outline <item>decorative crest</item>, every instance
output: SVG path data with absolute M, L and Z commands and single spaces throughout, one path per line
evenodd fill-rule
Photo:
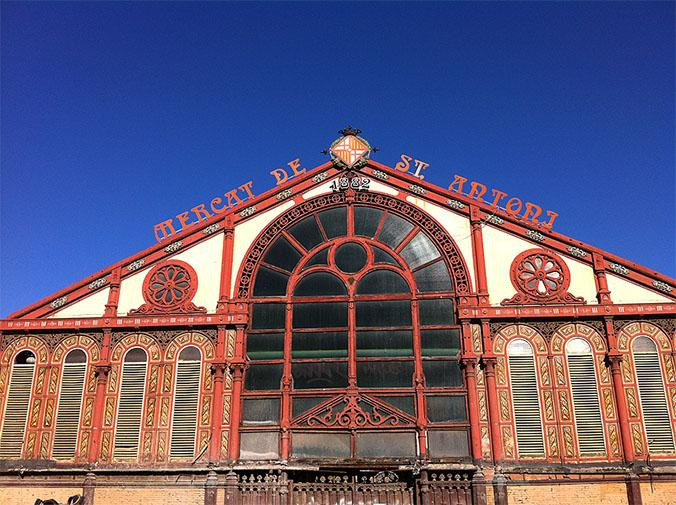
M 333 142 L 329 149 L 321 152 L 330 155 L 333 162 L 338 168 L 347 169 L 357 169 L 363 167 L 368 162 L 371 152 L 376 152 L 377 148 L 372 148 L 366 140 L 358 136 L 362 131 L 349 125 L 338 132 L 343 136 Z

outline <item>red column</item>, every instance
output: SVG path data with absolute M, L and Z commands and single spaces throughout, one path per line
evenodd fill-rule
M 420 329 L 418 303 L 418 299 L 413 299 L 411 303 L 412 307 L 412 319 L 414 336 L 413 343 L 415 366 L 414 378 L 417 408 L 417 422 L 419 437 L 419 451 L 422 459 L 427 459 L 428 455 L 427 444 L 427 430 L 426 403 L 424 393 L 424 378 L 422 360 L 422 355 Z
M 291 361 L 290 359 L 292 347 L 292 327 L 293 305 L 287 302 L 285 316 L 284 356 L 288 358 L 284 360 L 283 368 L 282 381 L 281 420 L 280 418 L 281 435 L 280 458 L 287 461 L 290 453 L 290 435 L 289 431 L 291 420 L 291 392 L 292 380 Z
M 107 302 L 105 306 L 104 317 L 116 317 L 118 304 L 121 278 L 121 269 L 118 267 L 111 272 L 110 277 L 110 289 Z
M 103 331 L 102 349 L 99 363 L 94 366 L 94 370 L 96 378 L 96 386 L 91 435 L 91 441 L 87 457 L 88 463 L 93 463 L 97 461 L 99 453 L 101 433 L 103 418 L 107 381 L 108 376 L 111 369 L 110 360 L 109 356 L 110 352 L 111 330 L 106 327 Z
M 595 280 L 597 291 L 597 299 L 600 304 L 612 304 L 612 301 L 610 297 L 610 291 L 608 287 L 605 270 L 605 265 L 603 257 L 597 253 L 592 253 L 594 273 L 595 273 Z
M 478 207 L 474 205 L 470 205 L 470 210 L 471 234 L 474 268 L 480 305 L 489 305 L 487 286 L 487 282 L 484 251 L 482 231 L 483 224 L 480 217 L 480 211 Z
M 468 413 L 470 425 L 470 436 L 472 457 L 475 462 L 482 459 L 481 440 L 481 434 L 479 418 L 479 405 L 477 389 L 477 379 L 476 375 L 478 360 L 477 355 L 473 352 L 471 326 L 469 322 L 462 322 L 462 329 L 463 345 L 462 347 L 464 351 L 460 363 L 464 369 L 468 398 Z
M 621 370 L 621 364 L 623 357 L 617 348 L 617 341 L 614 329 L 614 324 L 611 316 L 604 319 L 609 351 L 606 357 L 611 371 L 613 390 L 617 407 L 623 450 L 623 454 L 625 462 L 633 462 L 635 458 L 632 440 L 623 382 Z
M 489 322 L 487 321 L 482 321 L 482 330 L 484 354 L 481 359 L 484 370 L 488 406 L 491 447 L 494 462 L 499 462 L 503 460 L 504 456 L 499 421 L 499 408 L 495 372 L 497 361 L 497 357 L 493 354 Z
M 219 295 L 219 299 L 217 305 L 217 313 L 223 313 L 227 312 L 232 272 L 233 240 L 233 230 L 231 217 L 229 215 L 224 222 L 225 228 L 221 262 L 221 273 Z
M 211 365 L 211 371 L 214 377 L 213 395 L 212 402 L 213 408 L 211 422 L 211 433 L 209 455 L 209 459 L 211 462 L 220 460 L 220 448 L 223 414 L 223 395 L 225 372 L 227 365 L 225 361 L 225 348 L 226 328 L 222 325 L 218 326 L 217 342 L 214 362 Z
M 231 460 L 239 459 L 240 439 L 239 429 L 241 418 L 241 394 L 243 383 L 243 376 L 246 364 L 243 354 L 244 350 L 244 325 L 237 325 L 236 330 L 235 355 L 229 365 L 233 375 L 232 402 L 232 412 L 230 422 L 230 431 L 229 454 Z

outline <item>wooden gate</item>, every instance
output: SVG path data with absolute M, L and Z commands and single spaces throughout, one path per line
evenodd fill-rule
M 374 475 L 352 475 L 318 476 L 314 482 L 293 482 L 291 505 L 415 505 L 413 488 L 408 482 L 400 482 L 396 474 L 392 472 L 380 472 Z

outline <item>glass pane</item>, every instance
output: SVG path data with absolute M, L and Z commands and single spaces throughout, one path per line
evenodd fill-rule
M 427 396 L 427 402 L 428 418 L 430 422 L 465 422 L 467 418 L 465 397 L 460 395 L 446 396 L 438 396 Z
M 347 362 L 325 362 L 295 363 L 292 364 L 292 373 L 294 380 L 294 389 L 319 389 L 340 388 L 347 387 Z
M 411 326 L 411 314 L 410 301 L 406 300 L 396 300 L 394 301 L 379 301 L 357 302 L 357 315 L 356 313 L 357 326 L 368 327 Z
M 462 377 L 458 361 L 453 360 L 438 360 L 433 361 L 423 361 L 423 370 L 425 375 L 427 387 L 458 387 L 462 386 Z
M 22 365 L 27 364 L 35 364 L 35 354 L 31 351 L 27 350 L 23 350 L 16 355 L 14 362 L 16 364 Z
M 446 299 L 437 299 L 433 300 L 419 300 L 419 316 L 421 325 L 449 325 L 454 324 L 454 312 L 452 300 Z
M 375 234 L 383 212 L 380 210 L 367 207 L 356 206 L 354 212 L 354 225 L 355 235 L 364 236 L 372 238 Z
M 377 270 L 366 275 L 361 279 L 357 288 L 357 294 L 378 294 L 409 293 L 410 289 L 405 280 L 398 273 L 388 270 Z
M 348 351 L 347 336 L 347 332 L 294 332 L 292 344 L 292 358 L 336 358 L 347 357 Z
M 379 235 L 378 240 L 388 245 L 393 249 L 396 249 L 397 247 L 405 237 L 413 228 L 413 224 L 396 215 L 389 214 L 383 226 Z
M 289 233 L 308 251 L 315 247 L 324 241 L 323 237 L 320 231 L 314 216 L 309 216 L 298 223 L 289 229 Z
M 453 329 L 435 330 L 421 330 L 422 356 L 454 356 L 458 354 L 460 350 L 460 332 L 458 328 Z
M 279 390 L 283 369 L 283 365 L 279 364 L 251 364 L 247 369 L 245 373 L 245 382 L 244 386 L 246 390 L 252 391 L 257 390 Z
M 242 432 L 240 435 L 240 458 L 244 460 L 270 460 L 277 459 L 279 455 L 278 442 L 278 432 L 267 432 L 255 431 L 253 432 Z
M 248 334 L 246 341 L 246 353 L 248 358 L 252 360 L 263 360 L 282 359 L 284 347 L 284 333 L 265 333 L 263 334 Z
M 294 247 L 283 237 L 279 237 L 264 257 L 263 261 L 269 264 L 277 266 L 291 272 L 301 258 L 301 253 Z
M 335 257 L 336 266 L 342 271 L 346 273 L 355 273 L 362 269 L 366 263 L 367 259 L 367 255 L 365 250 L 361 245 L 354 243 L 347 243 L 342 245 L 336 250 Z
M 443 260 L 440 260 L 413 273 L 417 286 L 418 292 L 435 292 L 450 291 L 452 290 L 452 286 L 449 274 Z
M 254 286 L 254 296 L 284 296 L 286 292 L 289 276 L 261 265 L 257 274 Z
M 430 430 L 428 434 L 429 453 L 432 458 L 453 457 L 464 457 L 469 456 L 468 439 L 467 432 L 462 430 L 458 431 L 452 431 Z
M 394 265 L 399 267 L 399 264 L 394 257 L 384 250 L 375 246 L 373 246 L 374 259 L 375 263 L 385 263 Z
M 347 214 L 345 206 L 324 211 L 318 214 L 321 223 L 328 238 L 333 238 L 347 235 Z
M 413 396 L 378 396 L 377 398 L 382 401 L 391 405 L 403 412 L 407 413 L 413 416 L 415 415 L 415 402 Z
M 181 351 L 179 355 L 178 360 L 183 361 L 201 361 L 201 356 L 200 352 L 198 348 L 194 346 L 188 346 Z
M 643 352 L 656 352 L 657 350 L 656 346 L 653 340 L 646 336 L 638 336 L 634 341 L 632 347 L 633 351 L 638 353 Z
M 316 328 L 343 327 L 347 326 L 347 302 L 338 302 L 336 303 L 296 303 L 293 307 L 293 328 Z
M 285 325 L 285 304 L 258 303 L 260 304 L 253 304 L 252 311 L 252 329 L 284 329 Z
M 138 348 L 134 348 L 127 352 L 124 358 L 124 362 L 147 362 L 147 357 L 146 352 L 142 349 Z
M 357 357 L 396 357 L 400 356 L 404 357 L 413 356 L 412 341 L 412 331 L 408 330 L 380 330 L 376 331 L 357 331 Z
M 244 425 L 273 425 L 278 423 L 279 419 L 279 398 L 273 398 L 251 399 L 247 398 L 243 400 L 242 420 Z
M 441 257 L 439 251 L 429 238 L 420 230 L 413 238 L 401 251 L 401 255 L 408 264 L 411 269 L 414 269 L 439 257 Z
M 311 296 L 334 295 L 347 295 L 347 291 L 345 286 L 339 278 L 327 272 L 316 272 L 308 275 L 298 283 L 294 290 L 294 296 Z
M 351 455 L 351 444 L 350 435 L 346 433 L 300 433 L 294 432 L 292 435 L 292 453 L 294 457 L 303 458 L 349 458 Z
M 295 418 L 305 413 L 329 398 L 332 398 L 329 396 L 298 396 L 293 398 L 292 405 L 292 417 Z
M 320 251 L 313 256 L 305 265 L 304 269 L 316 265 L 328 265 L 328 247 Z
M 415 364 L 411 361 L 357 361 L 357 382 L 359 387 L 370 388 L 401 387 L 412 387 L 412 378 Z
M 357 433 L 357 456 L 367 458 L 390 457 L 414 457 L 417 455 L 416 444 L 416 437 L 415 433 L 394 433 L 372 432 Z
M 75 349 L 68 353 L 65 359 L 65 363 L 86 363 L 87 359 L 86 358 L 86 354 L 80 349 Z M 187 347 L 182 353 L 189 349 L 197 349 L 194 347 Z M 198 353 L 198 361 L 199 359 L 199 351 Z

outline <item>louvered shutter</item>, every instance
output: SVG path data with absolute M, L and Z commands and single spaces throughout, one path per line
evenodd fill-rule
M 539 396 L 533 356 L 513 356 L 509 357 L 510 380 L 516 428 L 517 447 L 520 455 L 532 456 L 544 455 L 544 446 Z
M 87 363 L 64 363 L 63 369 L 55 429 L 54 441 L 52 455 L 54 459 L 71 459 L 75 457 L 80 419 Z
M 5 412 L 3 418 L 0 440 L 0 458 L 9 459 L 15 459 L 21 457 L 29 405 L 35 369 L 35 364 L 15 364 L 12 369 Z
M 640 401 L 642 409 L 645 428 L 650 452 L 674 452 L 674 443 L 670 416 L 667 404 L 659 357 L 657 350 L 650 352 L 634 352 L 635 367 L 638 383 Z
M 190 458 L 194 456 L 200 385 L 201 361 L 182 361 L 178 360 L 177 366 L 172 425 L 170 452 L 171 458 Z
M 137 458 L 138 452 L 141 420 L 143 409 L 147 363 L 143 362 L 124 362 L 123 367 L 114 445 L 114 458 Z
M 605 452 L 605 444 L 603 424 L 601 414 L 593 354 L 567 354 L 573 405 L 580 454 Z

